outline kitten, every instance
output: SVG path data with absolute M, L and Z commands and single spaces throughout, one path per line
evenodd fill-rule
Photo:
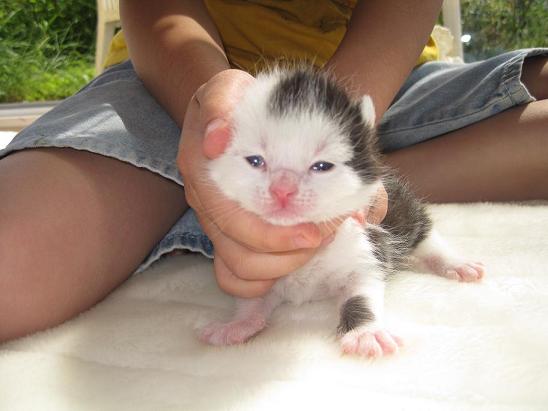
M 340 321 L 337 330 L 343 352 L 370 357 L 377 357 L 397 351 L 402 341 L 384 328 L 383 315 L 385 278 L 394 271 L 408 265 L 452 279 L 463 281 L 478 281 L 483 276 L 483 266 L 455 256 L 434 230 L 424 207 L 381 161 L 374 128 L 375 114 L 372 100 L 367 96 L 360 101 L 354 101 L 327 75 L 310 69 L 300 68 L 289 70 L 275 70 L 258 76 L 256 82 L 247 89 L 243 98 L 233 114 L 233 138 L 225 153 L 210 163 L 209 176 L 225 195 L 272 224 L 289 225 L 305 222 L 319 223 L 363 210 L 371 204 L 382 181 L 388 194 L 388 214 L 380 226 L 368 225 L 364 228 L 356 219 L 349 217 L 340 225 L 332 242 L 321 248 L 305 266 L 278 280 L 266 296 L 252 299 L 237 299 L 237 308 L 233 319 L 226 324 L 214 323 L 202 329 L 200 335 L 202 341 L 215 345 L 226 345 L 243 343 L 263 329 L 274 309 L 283 302 L 302 303 L 334 296 L 340 297 Z

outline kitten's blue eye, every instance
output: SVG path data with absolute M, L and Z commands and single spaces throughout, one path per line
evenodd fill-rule
M 334 167 L 334 164 L 324 161 L 320 161 L 315 163 L 310 167 L 310 170 L 320 172 L 328 171 L 329 170 L 333 167 Z
M 246 160 L 252 167 L 259 168 L 263 167 L 265 164 L 265 162 L 262 156 L 254 155 L 255 156 L 251 156 L 245 157 Z

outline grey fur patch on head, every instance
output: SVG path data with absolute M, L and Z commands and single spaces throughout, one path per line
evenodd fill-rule
M 375 314 L 369 309 L 367 297 L 361 295 L 357 295 L 350 298 L 344 303 L 341 309 L 341 315 L 340 322 L 337 328 L 337 332 L 342 335 L 364 324 L 375 320 Z
M 273 90 L 268 103 L 271 114 L 281 118 L 292 113 L 299 112 L 321 113 L 338 122 L 343 133 L 348 136 L 350 146 L 353 150 L 353 157 L 347 164 L 356 171 L 362 180 L 367 183 L 372 183 L 380 177 L 381 173 L 380 153 L 377 144 L 375 129 L 370 123 L 370 119 L 364 119 L 361 102 L 353 100 L 335 80 L 329 74 L 310 68 L 301 68 L 282 70 L 281 79 Z

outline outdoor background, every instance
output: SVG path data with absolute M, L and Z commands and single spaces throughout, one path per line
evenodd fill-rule
M 60 99 L 74 93 L 94 76 L 95 29 L 96 25 L 96 0 L 0 0 L 0 102 L 16 102 Z M 477 1 L 463 0 L 461 4 L 463 27 L 463 34 L 471 34 L 471 39 L 464 47 L 466 61 L 475 61 L 512 49 L 537 46 L 548 46 L 548 0 L 512 0 L 508 1 L 494 0 Z

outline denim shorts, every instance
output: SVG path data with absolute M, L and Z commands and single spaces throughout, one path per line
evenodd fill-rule
M 184 185 L 176 165 L 180 130 L 167 113 L 147 91 L 134 70 L 131 62 L 127 61 L 109 69 L 86 86 L 75 95 L 65 100 L 17 135 L 5 149 L 0 151 L 0 158 L 14 151 L 37 147 L 60 147 L 84 150 L 114 158 L 149 170 L 177 183 Z M 470 64 L 431 62 L 415 68 L 406 81 L 379 125 L 379 137 L 382 148 L 386 151 L 397 150 L 439 136 L 482 120 L 514 106 L 528 103 L 535 100 L 520 80 L 523 60 L 534 55 L 548 55 L 548 49 L 528 49 L 506 53 L 487 60 Z M 165 254 L 175 250 L 186 250 L 200 252 L 209 257 L 213 257 L 213 246 L 201 229 L 193 210 L 188 210 L 153 249 L 135 272 L 141 272 Z

